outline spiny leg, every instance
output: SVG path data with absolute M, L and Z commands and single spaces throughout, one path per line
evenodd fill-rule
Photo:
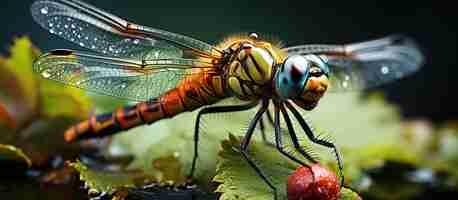
M 266 115 L 269 122 L 272 126 L 274 125 L 274 121 L 269 109 L 266 111 Z
M 269 146 L 275 147 L 275 144 L 271 142 L 267 139 L 266 133 L 264 120 L 264 116 L 267 116 L 268 122 L 273 128 L 274 126 L 274 122 L 269 109 L 268 108 L 263 116 L 260 120 L 260 123 L 259 121 L 261 135 L 264 143 Z
M 296 150 L 303 156 L 310 161 L 314 163 L 317 163 L 317 161 L 304 150 L 300 145 L 298 139 L 291 121 L 286 110 L 285 109 L 283 105 L 280 105 L 280 109 L 287 126 L 289 135 L 290 135 L 291 139 Z
M 268 105 L 268 101 L 263 101 L 262 107 L 259 109 L 255 116 L 250 122 L 248 129 L 241 143 L 240 149 L 242 154 L 249 164 L 263 180 L 273 191 L 274 195 L 274 199 L 277 200 L 277 190 L 275 187 L 268 179 L 261 170 L 254 162 L 249 156 L 247 150 L 249 144 L 252 136 L 256 127 L 257 122 L 259 121 L 264 113 L 267 109 Z
M 317 138 L 307 123 L 302 117 L 300 113 L 294 108 L 295 107 L 288 102 L 286 100 L 285 103 L 288 108 L 293 114 L 298 121 L 304 131 L 309 139 L 314 143 L 322 145 L 329 148 L 332 148 L 335 154 L 337 160 L 339 171 L 339 175 L 341 178 L 341 182 L 340 186 L 342 187 L 344 183 L 343 166 L 342 160 L 339 152 L 336 146 L 331 142 Z
M 264 117 L 261 117 L 260 121 L 259 122 L 259 126 L 262 138 L 262 139 L 264 143 L 265 144 L 269 146 L 275 147 L 275 146 L 272 142 L 271 143 L 268 139 L 266 135 L 265 125 L 264 122 Z M 268 112 L 269 111 L 265 112 L 268 113 Z M 273 127 L 273 124 L 272 125 Z
M 189 177 L 193 177 L 198 156 L 198 147 L 200 120 L 201 122 L 201 117 L 206 114 L 219 113 L 231 112 L 244 111 L 250 109 L 254 107 L 258 104 L 257 100 L 256 102 L 252 102 L 247 104 L 242 105 L 226 106 L 217 106 L 204 108 L 198 112 L 195 123 L 194 136 L 194 154 L 190 172 Z
M 308 165 L 299 159 L 285 151 L 283 143 L 282 135 L 281 131 L 280 120 L 280 104 L 275 104 L 274 117 L 275 138 L 276 143 L 276 147 L 279 152 L 293 161 L 300 164 L 305 167 L 310 168 Z

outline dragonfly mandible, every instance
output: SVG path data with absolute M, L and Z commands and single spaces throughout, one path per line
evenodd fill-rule
M 43 77 L 57 81 L 86 90 L 140 102 L 136 105 L 122 107 L 111 113 L 94 116 L 68 129 L 63 136 L 69 142 L 86 138 L 101 137 L 121 132 L 140 125 L 148 124 L 209 105 L 227 98 L 236 98 L 246 103 L 239 105 L 211 106 L 203 108 L 198 112 L 194 132 L 194 155 L 190 174 L 192 178 L 198 156 L 199 122 L 204 114 L 244 111 L 261 105 L 252 119 L 240 146 L 241 154 L 274 192 L 274 197 L 277 198 L 277 190 L 246 152 L 255 129 L 263 115 L 267 115 L 274 128 L 275 138 L 275 147 L 288 158 L 305 166 L 309 166 L 283 149 L 280 119 L 283 118 L 296 149 L 308 160 L 316 162 L 308 153 L 301 148 L 292 124 L 291 113 L 312 142 L 334 150 L 341 174 L 343 166 L 339 152 L 333 143 L 316 137 L 295 106 L 311 111 L 327 91 L 344 91 L 370 88 L 399 79 L 418 70 L 423 62 L 423 56 L 413 41 L 405 36 L 395 35 L 379 39 L 352 44 L 332 45 L 323 44 L 294 46 L 283 48 L 272 42 L 262 40 L 255 34 L 232 37 L 217 45 L 213 45 L 182 35 L 140 25 L 133 23 L 78 0 L 39 0 L 32 3 L 31 10 L 34 20 L 50 32 L 89 50 L 88 52 L 71 50 L 53 50 L 39 57 L 32 68 Z M 270 116 L 269 103 L 274 105 L 274 117 Z

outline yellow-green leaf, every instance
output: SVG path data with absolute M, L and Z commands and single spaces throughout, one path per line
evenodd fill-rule
M 10 50 L 10 56 L 6 58 L 0 55 L 0 89 L 0 100 L 11 118 L 16 122 L 14 126 L 20 126 L 32 116 L 36 113 L 38 92 L 36 82 L 31 68 L 34 57 L 36 57 L 37 51 L 32 45 L 27 37 L 22 37 L 14 40 L 14 42 Z
M 24 99 L 23 99 L 25 104 L 22 106 L 28 106 L 32 111 L 37 105 L 37 101 L 38 91 L 36 88 L 36 81 L 32 70 L 32 66 L 33 62 L 38 55 L 38 51 L 34 48 L 28 37 L 21 37 L 14 40 L 13 45 L 10 49 L 10 57 L 5 61 L 5 66 L 16 75 L 15 79 L 16 78 L 20 84 L 16 85 L 18 91 L 22 91 Z
M 40 79 L 40 96 L 41 114 L 45 117 L 53 118 L 54 117 L 70 117 L 83 119 L 88 117 L 90 111 L 92 106 L 89 97 L 86 96 L 82 90 L 75 88 L 67 86 L 48 80 Z
M 22 152 L 22 150 L 15 147 L 11 145 L 8 145 L 0 144 L 0 166 L 3 162 L 3 164 L 7 164 L 12 165 L 19 167 L 30 167 L 32 164 L 31 160 Z
M 95 170 L 91 169 L 82 163 L 78 161 L 77 162 L 68 164 L 77 170 L 80 174 L 80 179 L 85 182 L 88 187 L 99 192 L 106 192 L 112 194 L 121 188 L 127 188 L 138 187 L 145 183 L 144 180 L 154 180 L 143 173 L 139 171 L 107 171 Z
M 340 192 L 339 200 L 362 200 L 362 198 L 355 192 L 350 189 L 344 188 L 342 188 Z

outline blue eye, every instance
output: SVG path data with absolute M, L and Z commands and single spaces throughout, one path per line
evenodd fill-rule
M 299 96 L 305 86 L 309 75 L 310 65 L 311 63 L 302 56 L 296 55 L 287 58 L 280 68 L 276 75 L 276 89 L 279 94 L 284 98 L 290 98 L 294 97 Z
M 284 62 L 280 67 L 276 74 L 276 80 L 275 88 L 278 94 L 283 98 L 293 98 L 302 95 L 303 90 L 310 76 L 318 77 L 324 74 L 329 78 L 330 70 L 327 64 L 323 59 L 316 55 L 311 54 L 303 56 L 299 55 L 294 55 L 286 58 Z

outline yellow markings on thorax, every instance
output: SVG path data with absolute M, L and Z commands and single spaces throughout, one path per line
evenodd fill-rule
M 244 35 L 239 35 L 230 37 L 217 46 L 222 49 L 230 48 L 236 53 L 227 67 L 227 85 L 232 92 L 241 99 L 249 99 L 253 97 L 261 96 L 264 92 L 263 87 L 271 81 L 274 68 L 276 64 L 283 62 L 285 55 L 278 45 L 271 45 L 276 43 L 257 40 L 258 39 L 248 37 L 248 33 Z

